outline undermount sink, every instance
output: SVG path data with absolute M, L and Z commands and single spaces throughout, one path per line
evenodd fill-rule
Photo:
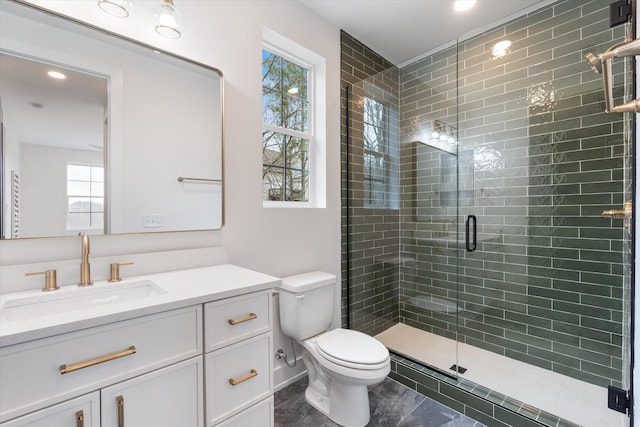
M 141 281 L 126 282 L 114 284 L 108 283 L 86 287 L 69 286 L 57 291 L 13 297 L 5 300 L 0 307 L 2 315 L 6 320 L 15 321 L 51 315 L 59 313 L 94 308 L 110 304 L 143 299 L 164 294 L 167 292 L 151 280 L 139 280 Z

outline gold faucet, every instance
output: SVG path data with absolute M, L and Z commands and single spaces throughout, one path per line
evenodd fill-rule
M 83 287 L 88 286 L 92 284 L 90 270 L 89 255 L 90 251 L 89 240 L 89 236 L 82 232 L 78 234 L 82 240 L 82 259 L 80 269 L 80 281 L 79 286 Z

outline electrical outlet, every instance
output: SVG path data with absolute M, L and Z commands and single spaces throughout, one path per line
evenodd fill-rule
M 143 217 L 143 228 L 158 228 L 163 226 L 163 219 L 162 214 L 144 214 Z

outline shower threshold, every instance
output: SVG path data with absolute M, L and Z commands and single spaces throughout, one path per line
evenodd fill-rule
M 624 426 L 627 415 L 612 411 L 607 406 L 607 389 L 491 352 L 446 338 L 400 323 L 376 335 L 376 338 L 393 351 L 437 369 L 445 373 L 456 374 L 449 369 L 454 363 L 467 369 L 460 377 L 544 411 L 585 427 Z

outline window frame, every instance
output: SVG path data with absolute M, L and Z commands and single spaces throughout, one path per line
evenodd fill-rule
M 280 201 L 264 200 L 264 181 L 261 182 L 263 207 L 268 208 L 322 208 L 326 207 L 326 61 L 323 57 L 267 28 L 263 28 L 263 41 L 261 49 L 269 52 L 306 69 L 307 73 L 308 108 L 307 115 L 308 124 L 307 133 L 262 123 L 261 132 L 276 132 L 286 136 L 308 140 L 308 201 Z M 263 93 L 263 88 L 261 84 L 261 98 Z
M 66 163 L 65 180 L 67 186 L 66 193 L 66 210 L 65 215 L 66 219 L 65 228 L 67 231 L 90 230 L 104 230 L 106 219 L 105 217 L 106 213 L 105 199 L 106 201 L 106 193 L 105 170 L 104 165 L 98 164 L 93 164 L 69 162 Z M 90 192 L 89 196 L 79 195 L 73 195 L 69 193 L 69 181 L 78 182 L 89 182 Z M 69 166 L 88 168 L 90 169 L 90 178 L 88 181 L 74 180 L 69 178 Z M 89 205 L 90 207 L 88 212 L 74 212 L 70 211 L 70 198 L 90 198 Z M 73 213 L 81 213 L 89 215 L 89 226 L 85 227 L 77 227 L 69 225 L 69 214 Z M 102 204 L 103 208 L 102 212 L 92 212 L 91 207 L 92 203 L 91 199 L 102 199 Z M 102 196 L 93 196 L 91 190 L 94 183 L 102 183 Z M 93 181 L 92 169 L 101 167 L 103 180 L 101 181 Z M 94 213 L 102 213 L 103 215 L 102 223 L 98 225 L 93 225 L 91 220 Z

